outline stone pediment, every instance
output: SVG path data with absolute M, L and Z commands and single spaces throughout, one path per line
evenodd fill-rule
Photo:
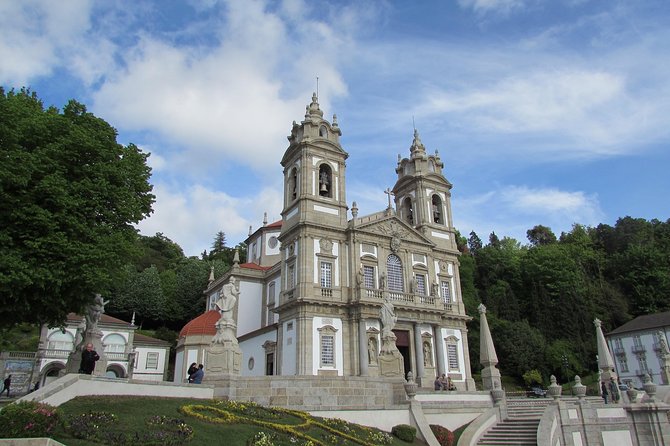
M 375 236 L 389 237 L 391 244 L 391 249 L 395 251 L 394 246 L 398 247 L 398 244 L 412 243 L 432 246 L 435 244 L 420 232 L 415 229 L 395 216 L 388 216 L 375 220 L 366 222 L 356 226 L 356 229 L 359 235 L 368 234 Z

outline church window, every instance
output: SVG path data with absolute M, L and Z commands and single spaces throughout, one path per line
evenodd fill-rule
M 375 266 L 363 265 L 363 274 L 364 286 L 365 288 L 374 289 L 376 288 L 375 281 Z
M 118 334 L 110 334 L 104 338 L 103 342 L 104 348 L 105 353 L 124 353 L 126 346 L 126 342 L 124 337 Z
M 457 345 L 453 343 L 447 343 L 447 352 L 448 364 L 449 370 L 459 370 L 459 363 Z
M 318 329 L 320 340 L 320 367 L 335 367 L 335 341 L 336 329 L 329 325 L 327 325 Z
M 274 374 L 274 352 L 272 353 L 267 353 L 266 356 L 266 365 L 265 374 L 269 376 Z
M 297 176 L 297 168 L 294 167 L 291 171 L 289 177 L 289 182 L 288 186 L 289 192 L 289 196 L 291 200 L 295 200 L 297 197 L 297 187 L 298 183 Z
M 274 323 L 274 314 L 272 310 L 275 305 L 275 282 L 270 282 L 268 289 L 268 296 L 266 310 L 266 322 L 268 326 Z
M 328 136 L 328 131 L 326 126 L 325 125 L 321 125 L 319 129 L 319 136 L 325 138 L 329 137 Z
M 59 330 L 51 334 L 48 339 L 48 350 L 55 350 L 72 351 L 74 347 L 74 340 L 72 334 L 68 332 L 63 332 Z
M 434 194 L 432 197 L 432 206 L 433 222 L 439 224 L 443 224 L 442 209 L 442 201 L 438 195 Z
M 425 275 L 421 274 L 416 274 L 415 277 L 415 288 L 414 293 L 423 296 L 427 295 L 426 290 L 426 282 Z
M 404 199 L 403 204 L 403 212 L 406 220 L 410 225 L 414 225 L 414 221 L 413 212 L 412 202 L 411 198 L 408 197 Z
M 444 303 L 451 303 L 451 295 L 449 282 L 445 280 L 444 280 L 442 281 L 441 282 L 441 290 L 442 298 Z
M 332 197 L 332 172 L 330 166 L 324 163 L 319 166 L 319 195 L 325 197 Z
M 332 288 L 332 263 L 322 261 L 320 265 L 320 270 L 321 274 L 320 280 L 320 284 L 322 288 Z
M 321 366 L 334 366 L 334 336 L 330 335 L 323 335 L 321 338 Z
M 390 254 L 387 259 L 387 273 L 388 289 L 391 291 L 404 292 L 404 284 L 402 268 L 402 264 L 399 257 L 394 254 Z
M 159 353 L 155 352 L 149 352 L 147 353 L 146 364 L 146 369 L 158 369 L 158 367 Z

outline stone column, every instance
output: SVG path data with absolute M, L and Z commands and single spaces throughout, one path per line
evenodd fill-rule
M 498 361 L 487 320 L 486 315 L 486 307 L 481 303 L 478 308 L 480 315 L 480 362 L 483 367 L 481 374 L 482 382 L 484 390 L 492 390 L 501 388 L 501 377 L 500 372 L 496 367 Z
M 416 373 L 416 381 L 420 387 L 424 386 L 423 385 L 424 377 L 425 373 L 424 366 L 424 360 L 423 345 L 420 326 L 417 322 L 413 324 L 414 333 L 415 351 Z
M 434 334 L 434 347 L 436 351 L 437 363 L 437 375 L 446 374 L 446 365 L 443 347 L 444 347 L 444 340 L 441 334 L 441 326 L 433 326 Z
M 614 371 L 614 362 L 606 341 L 601 327 L 602 323 L 599 319 L 595 318 L 594 323 L 596 331 L 598 358 L 598 364 L 599 368 L 602 372 L 601 379 L 609 384 L 610 378 L 618 379 Z
M 360 376 L 368 376 L 368 348 L 367 333 L 366 320 L 362 316 L 359 320 L 359 326 L 358 330 L 359 334 L 359 354 L 360 372 Z

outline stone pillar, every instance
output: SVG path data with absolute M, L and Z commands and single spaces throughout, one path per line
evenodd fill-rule
M 241 368 L 241 361 L 242 353 L 236 337 L 236 324 L 231 320 L 227 320 L 222 317 L 216 324 L 217 332 L 212 340 L 211 344 L 206 348 L 204 353 L 205 371 L 204 381 L 215 381 L 225 375 L 239 375 Z
M 594 323 L 596 331 L 598 358 L 598 364 L 599 368 L 602 372 L 601 379 L 609 384 L 610 378 L 614 378 L 615 382 L 617 378 L 615 371 L 614 362 L 606 341 L 601 327 L 602 323 L 599 319 L 595 318 Z
M 444 340 L 441 334 L 441 327 L 437 326 L 433 326 L 434 334 L 434 347 L 436 351 L 437 365 L 437 375 L 446 374 L 446 365 L 444 353 Z
M 478 308 L 480 315 L 480 362 L 483 367 L 481 374 L 482 382 L 484 390 L 492 390 L 501 388 L 501 378 L 500 371 L 495 367 L 498 361 L 487 320 L 486 315 L 486 307 L 481 303 Z
M 368 376 L 368 365 L 369 361 L 368 352 L 368 344 L 367 333 L 366 320 L 362 316 L 359 320 L 358 328 L 359 336 L 359 354 L 360 372 L 360 376 Z
M 418 323 L 414 323 L 413 329 L 414 329 L 415 354 L 416 370 L 416 381 L 420 388 L 423 386 L 425 372 L 424 369 L 424 360 L 423 345 L 420 326 Z

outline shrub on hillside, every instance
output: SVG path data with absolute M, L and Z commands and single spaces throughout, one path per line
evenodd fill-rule
M 441 446 L 455 446 L 455 434 L 448 429 L 440 425 L 431 424 L 430 427 L 437 440 Z
M 406 424 L 400 424 L 392 427 L 392 434 L 398 438 L 406 442 L 413 442 L 416 436 L 416 428 Z
M 59 415 L 56 408 L 47 404 L 30 401 L 24 401 L 8 405 L 0 411 L 0 438 L 19 438 L 42 437 L 48 437 L 53 431 L 59 423 Z

